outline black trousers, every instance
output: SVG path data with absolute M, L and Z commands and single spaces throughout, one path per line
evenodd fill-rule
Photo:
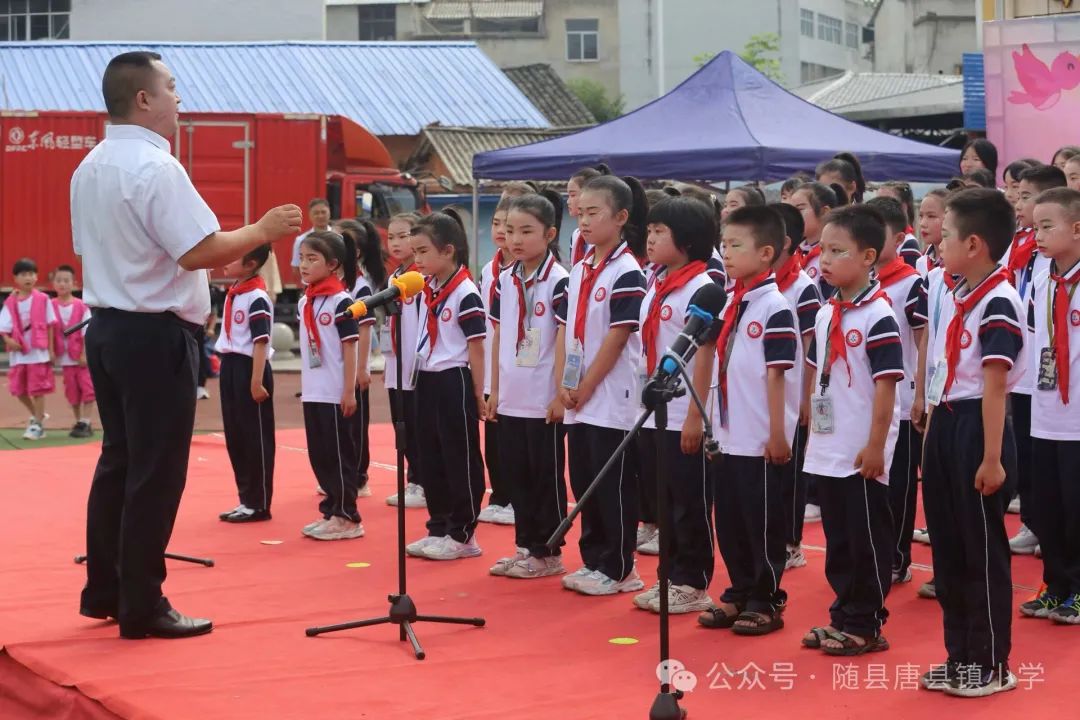
M 355 394 L 357 406 L 355 413 L 350 418 L 350 433 L 357 462 L 357 485 L 359 489 L 367 486 L 370 461 L 369 435 L 370 413 L 369 390 L 361 390 L 357 386 Z
M 796 424 L 795 436 L 792 442 L 792 460 L 781 467 L 780 472 L 782 485 L 783 519 L 785 531 L 785 544 L 789 546 L 799 546 L 802 540 L 807 500 L 807 477 L 802 470 L 808 436 L 807 427 Z
M 414 393 L 420 482 L 424 487 L 429 515 L 427 527 L 430 536 L 439 537 L 448 535 L 458 542 L 467 542 L 474 535 L 484 489 L 484 467 L 480 449 L 477 405 L 471 373 L 467 366 L 438 372 L 420 372 Z
M 550 551 L 545 544 L 566 516 L 567 494 L 564 469 L 565 465 L 565 427 L 560 423 L 549 424 L 543 419 L 513 417 L 500 414 L 498 418 L 499 462 L 503 468 L 515 468 L 515 480 L 511 487 L 511 502 L 515 511 L 515 546 L 525 548 L 534 556 L 541 557 L 561 554 L 561 550 Z
M 666 430 L 660 440 L 665 443 L 669 470 L 668 496 L 668 515 L 670 564 L 669 580 L 674 584 L 707 589 L 712 579 L 714 568 L 712 514 L 712 489 L 703 448 L 689 456 L 681 451 L 681 431 Z M 659 430 L 643 429 L 639 436 L 640 479 L 642 485 L 650 485 L 656 493 L 659 484 L 656 445 Z M 654 495 L 652 505 L 658 506 L 658 498 Z
M 401 390 L 390 388 L 388 390 L 391 418 L 393 423 L 403 422 L 405 431 L 404 442 L 407 467 L 406 481 L 410 483 L 419 484 L 420 480 L 417 470 L 416 449 L 416 410 L 412 390 Z M 398 394 L 401 394 L 402 417 L 399 418 L 397 399 Z
M 261 403 L 256 403 L 251 396 L 250 385 L 253 372 L 253 357 L 237 353 L 223 353 L 220 376 L 220 394 L 225 441 L 237 485 L 240 503 L 253 510 L 269 510 L 271 506 L 275 460 L 275 429 L 273 395 L 273 376 L 269 362 L 264 366 L 263 385 L 271 396 Z
M 320 502 L 319 509 L 325 519 L 336 516 L 345 518 L 354 522 L 360 522 L 361 518 L 357 510 L 357 462 L 351 434 L 351 420 L 344 417 L 338 404 L 315 402 L 303 402 L 303 410 L 309 460 L 319 485 L 326 494 Z
M 889 500 L 893 520 L 894 538 L 891 565 L 893 571 L 903 574 L 911 564 L 912 534 L 914 530 L 918 490 L 918 473 L 922 458 L 923 436 L 913 426 L 909 420 L 900 420 L 899 433 L 889 474 Z
M 716 534 L 719 548 L 727 568 L 730 584 L 721 596 L 721 602 L 734 604 L 751 612 L 772 613 L 786 603 L 786 594 L 780 587 L 786 561 L 785 532 L 783 521 L 781 468 L 766 462 L 764 458 L 723 454 L 713 466 L 713 484 Z
M 195 339 L 198 349 L 198 362 L 197 383 L 198 387 L 205 387 L 211 371 L 209 354 L 206 348 L 206 332 L 205 327 L 199 327 L 195 334 Z
M 1080 441 L 1055 441 L 1033 438 L 1033 484 L 1032 493 L 1034 501 L 1032 512 L 1038 527 L 1044 567 L 1044 580 L 1050 593 L 1063 599 L 1073 594 L 1080 593 Z
M 86 336 L 86 353 L 105 436 L 87 502 L 87 583 L 81 598 L 82 606 L 115 612 L 123 630 L 138 632 L 157 613 L 170 608 L 161 593 L 166 574 L 164 558 L 185 484 L 195 414 L 198 349 L 195 339 L 196 326 L 168 314 L 143 314 L 96 308 Z
M 506 506 L 512 504 L 512 489 L 509 482 L 509 473 L 500 473 L 501 458 L 498 423 L 484 422 L 484 444 L 483 455 L 491 490 L 488 505 Z
M 1016 447 L 1010 422 L 1006 419 L 1003 435 L 1002 464 L 1010 481 L 994 495 L 984 497 L 974 488 L 974 479 L 984 455 L 982 400 L 959 400 L 936 406 L 932 412 L 924 449 L 923 468 L 923 486 L 925 513 L 931 538 L 937 597 L 943 611 L 945 647 L 950 661 L 989 667 L 1007 662 L 1011 651 L 1012 597 L 1011 558 L 1003 517 L 1009 500 L 1016 468 Z
M 654 525 L 658 525 L 658 491 L 657 478 L 655 470 L 655 449 L 650 450 L 652 457 L 646 458 L 645 444 L 652 446 L 654 441 L 645 439 L 646 430 L 643 429 L 638 437 L 637 444 L 640 470 L 638 482 L 639 508 L 639 522 Z M 712 541 L 710 536 L 709 543 L 711 552 Z M 653 465 L 648 465 L 649 461 Z
M 638 455 L 631 445 L 601 482 L 597 490 L 582 509 L 579 546 L 584 566 L 592 570 L 597 570 L 618 581 L 625 579 L 633 571 L 638 512 L 637 467 Z M 627 431 L 579 423 L 570 425 L 568 432 L 568 464 L 571 487 L 576 498 L 580 498 L 626 435 Z
M 1010 497 L 1019 496 L 1021 503 L 1021 521 L 1039 537 L 1037 526 L 1037 516 L 1031 511 L 1036 501 L 1032 493 L 1033 461 L 1031 427 L 1031 395 L 1013 392 L 1009 396 L 1012 424 L 1016 450 L 1016 485 Z
M 830 623 L 837 630 L 862 637 L 877 637 L 888 616 L 885 601 L 891 586 L 891 571 L 890 554 L 893 544 L 893 533 L 888 488 L 880 482 L 854 474 L 843 478 L 815 476 L 821 508 L 823 529 L 826 537 L 826 577 L 836 596 L 830 608 Z

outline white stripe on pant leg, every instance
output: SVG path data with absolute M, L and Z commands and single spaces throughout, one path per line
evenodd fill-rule
M 477 515 L 471 483 L 471 443 L 469 435 L 469 425 L 467 417 L 465 373 L 471 371 L 467 368 L 460 368 L 459 377 L 461 383 L 462 393 L 462 408 L 466 442 L 465 443 L 466 449 L 465 458 L 467 485 L 469 493 L 470 503 L 470 508 L 473 514 L 472 520 L 472 524 L 477 523 Z M 465 542 L 471 539 L 467 536 Z
M 903 529 L 906 525 L 907 502 L 906 497 L 910 491 L 911 479 L 912 434 L 913 430 L 911 423 L 908 423 L 907 444 L 907 456 L 905 480 L 905 491 L 903 497 L 903 506 L 901 520 L 897 527 L 895 548 L 897 556 L 901 563 L 903 562 L 903 554 L 901 546 Z M 893 479 L 890 476 L 890 488 Z
M 984 498 L 980 494 L 977 498 L 982 515 L 984 531 L 984 576 L 986 591 L 986 598 L 987 618 L 990 631 L 992 665 L 997 667 L 995 634 L 993 620 L 993 615 L 990 604 L 989 569 L 989 559 L 988 526 L 986 515 Z
M 767 537 L 768 529 L 768 495 L 767 491 L 768 481 L 768 461 L 763 457 L 763 486 L 764 512 L 763 551 L 767 567 L 769 568 L 773 581 L 773 591 L 774 597 L 778 590 L 778 582 L 775 571 L 768 556 L 768 541 Z
M 625 527 L 623 497 L 623 487 L 626 451 L 620 455 L 620 465 L 619 486 L 618 490 L 619 498 L 619 514 L 620 536 L 619 553 L 621 572 L 621 577 L 614 579 L 621 582 L 628 574 L 625 568 L 625 564 L 623 547 L 625 543 Z M 624 431 L 623 439 L 625 439 L 627 433 Z
M 866 479 L 859 476 L 862 481 L 862 485 L 864 492 L 864 505 L 867 523 L 868 537 L 868 542 L 872 551 L 874 560 L 875 578 L 879 589 L 880 607 L 884 608 L 884 590 L 881 581 L 880 572 L 876 550 L 873 540 L 869 509 L 868 491 L 867 486 L 868 482 L 877 482 L 877 479 Z M 876 632 L 880 634 L 881 626 L 881 618 L 875 612 Z
M 703 507 L 705 515 L 705 520 L 708 536 L 708 542 L 711 560 L 715 564 L 715 557 L 713 543 L 713 534 L 712 515 L 708 504 L 709 481 L 704 444 L 700 450 L 702 470 Z M 709 585 L 708 571 L 704 570 L 702 575 L 704 586 L 706 590 Z
M 556 521 L 561 524 L 565 514 L 564 510 L 565 504 L 560 504 L 559 497 L 559 474 L 561 469 L 558 456 L 559 438 L 559 434 L 557 424 L 552 423 L 551 428 L 553 439 L 553 443 L 552 447 L 553 451 L 553 486 L 555 501 L 554 505 L 556 512 Z
M 336 405 L 332 405 L 334 417 L 335 434 L 335 439 L 339 472 L 340 487 L 339 500 L 339 506 L 342 516 L 345 516 L 343 502 L 344 504 L 344 478 L 343 467 L 340 448 L 340 437 L 338 417 L 341 413 L 340 406 Z
M 263 434 L 263 422 L 261 410 L 261 404 L 256 403 L 255 407 L 258 420 L 258 427 L 260 443 L 260 459 L 262 479 L 263 498 L 262 509 L 268 511 L 267 486 L 265 455 L 265 446 Z
M 792 537 L 797 545 L 801 545 L 801 538 L 797 537 L 798 519 L 799 510 L 797 502 L 798 492 L 798 472 L 799 463 L 798 458 L 801 430 L 797 429 L 791 461 L 793 465 L 792 470 L 793 485 L 792 500 Z M 802 512 L 805 516 L 805 507 Z

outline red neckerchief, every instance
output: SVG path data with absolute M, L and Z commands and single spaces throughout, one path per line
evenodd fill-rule
M 512 280 L 518 295 L 517 348 L 520 346 L 525 337 L 525 319 L 527 311 L 525 291 L 530 288 L 537 282 L 546 280 L 554 264 L 552 256 L 548 253 L 534 272 L 532 276 L 523 283 L 518 272 L 519 266 L 524 273 L 524 264 L 517 263 L 511 273 Z
M 1070 298 L 1066 286 L 1075 285 L 1080 281 L 1080 273 L 1076 273 L 1070 278 L 1056 274 L 1056 264 L 1052 267 L 1050 277 L 1056 284 L 1053 303 L 1053 335 L 1051 339 L 1055 352 L 1058 387 L 1063 404 L 1069 405 L 1070 360 L 1069 319 L 1069 310 Z
M 811 246 L 804 243 L 800 245 L 798 251 L 801 256 L 801 261 L 802 267 L 806 267 L 817 258 L 821 255 L 821 243 L 819 242 Z
M 397 349 L 396 340 L 398 329 L 399 318 L 396 314 L 390 316 L 391 348 Z M 406 272 L 416 271 L 417 267 L 414 261 L 407 267 L 401 266 L 394 272 L 393 277 L 399 277 Z M 404 312 L 404 304 L 402 304 L 402 312 Z
M 313 284 L 307 286 L 304 293 L 307 300 L 304 310 L 304 322 L 308 337 L 308 342 L 317 349 L 321 347 L 321 341 L 315 318 L 314 299 L 319 296 L 332 296 L 345 291 L 344 283 L 335 275 L 331 275 Z
M 439 309 L 437 305 L 442 297 L 448 298 L 461 283 L 470 278 L 470 273 L 465 266 L 461 264 L 443 288 L 434 289 L 432 284 L 435 280 L 435 276 L 431 276 L 426 279 L 423 291 L 427 308 L 426 324 L 428 335 L 428 356 L 432 353 L 438 337 L 439 329 Z
M 946 347 L 947 374 L 943 391 L 942 398 L 946 397 L 955 377 L 955 372 L 962 349 L 961 344 L 964 328 L 966 314 L 974 307 L 991 291 L 999 284 L 1010 281 L 1010 274 L 1008 268 L 1000 268 L 989 275 L 986 279 L 963 298 L 957 297 L 954 293 L 955 313 L 947 328 Z
M 914 235 L 914 231 L 913 226 L 909 225 L 905 227 L 905 234 L 908 235 Z
M 1007 267 L 1009 271 L 1011 284 L 1015 287 L 1017 283 L 1017 274 L 1028 267 L 1034 257 L 1037 247 L 1035 236 L 1035 230 L 1031 228 L 1021 228 L 1014 235 Z
M 887 299 L 887 295 L 879 285 L 878 290 L 871 295 L 867 292 L 862 300 L 856 301 L 845 301 L 840 298 L 839 291 L 827 301 L 832 307 L 832 317 L 830 321 L 828 337 L 828 345 L 829 351 L 822 374 L 826 375 L 831 374 L 832 366 L 836 359 L 842 359 L 847 367 L 849 379 L 847 384 L 851 386 L 851 368 L 847 356 L 847 346 L 842 321 L 843 314 L 847 311 L 882 298 Z
M 583 262 L 595 255 L 595 248 L 583 258 L 582 269 L 582 277 L 578 293 L 575 317 L 574 337 L 584 348 L 585 330 L 588 305 L 592 297 L 594 284 L 597 278 L 611 261 L 629 250 L 623 242 L 604 258 L 598 266 L 593 267 L 591 262 Z
M 580 229 L 576 235 L 576 239 L 574 243 L 572 259 L 571 265 L 575 265 L 583 259 L 587 253 L 587 245 L 581 236 Z
M 653 375 L 657 362 L 657 349 L 656 345 L 659 335 L 662 308 L 664 300 L 673 292 L 686 286 L 688 282 L 706 271 L 707 267 L 705 261 L 694 261 L 673 272 L 669 272 L 656 281 L 654 298 L 641 328 L 641 335 L 645 350 L 647 370 L 649 376 Z
M 943 279 L 946 286 L 950 291 L 954 289 L 959 281 L 959 276 L 953 275 L 949 273 L 943 271 Z
M 749 283 L 744 283 L 740 280 L 736 280 L 728 300 L 724 314 L 722 328 L 717 343 L 717 353 L 721 394 L 726 405 L 727 400 L 726 389 L 726 369 L 725 362 L 730 337 L 735 332 L 740 306 L 745 295 L 766 281 L 772 273 L 770 269 L 750 279 Z
M 904 279 L 918 274 L 918 272 L 900 258 L 896 257 L 888 264 L 882 267 L 877 270 L 877 279 L 880 283 L 882 288 L 886 288 Z
M 788 260 L 776 271 L 776 279 L 777 285 L 781 292 L 786 292 L 792 285 L 799 276 L 802 267 L 801 255 L 797 252 L 790 256 Z
M 224 306 L 224 326 L 226 337 L 231 339 L 232 314 L 231 309 L 234 296 L 250 292 L 256 289 L 266 291 L 266 286 L 262 276 L 255 276 L 236 283 L 228 290 Z
M 500 247 L 496 252 L 490 264 L 489 268 L 492 280 L 489 290 L 488 304 L 487 307 L 490 308 L 494 306 L 495 290 L 499 281 L 500 273 L 504 266 L 504 256 L 503 251 Z

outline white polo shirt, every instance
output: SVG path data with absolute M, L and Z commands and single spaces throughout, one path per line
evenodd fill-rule
M 900 406 L 901 420 L 909 420 L 914 398 L 914 393 L 917 374 L 918 349 L 914 336 L 914 331 L 926 327 L 926 318 L 920 311 L 923 281 L 919 275 L 915 274 L 901 279 L 889 286 L 883 288 L 890 302 L 899 329 L 903 354 L 904 378 L 897 382 L 897 393 L 900 398 Z
M 707 271 L 713 282 L 722 288 L 727 288 L 728 281 L 722 256 L 718 249 L 714 248 L 707 262 Z
M 74 252 L 83 259 L 84 301 L 92 307 L 147 313 L 172 312 L 187 322 L 203 325 L 210 313 L 209 290 L 205 270 L 186 271 L 178 266 L 178 260 L 206 237 L 221 229 L 216 217 L 193 186 L 183 166 L 169 153 L 169 141 L 154 132 L 136 125 L 108 125 L 104 139 L 81 162 L 71 180 L 71 213 Z
M 1037 250 L 1027 266 L 1017 271 L 1015 285 L 1023 308 L 1027 308 L 1032 299 L 1034 279 L 1040 275 L 1049 272 L 1051 260 Z M 1026 334 L 1023 352 L 1026 357 L 1027 372 L 1020 380 L 1012 392 L 1028 395 L 1033 395 L 1036 385 L 1038 356 L 1034 354 L 1039 352 L 1033 334 L 1024 328 Z M 1006 267 L 1015 244 L 1011 243 L 999 263 Z M 1014 237 L 1014 243 L 1023 236 L 1035 232 L 1028 228 L 1021 228 Z
M 351 293 L 354 300 L 358 300 L 369 297 L 373 294 L 370 280 L 365 273 L 358 272 L 356 280 Z M 373 326 L 377 320 L 374 312 L 370 312 L 365 316 L 358 319 L 358 326 Z
M 847 363 L 838 358 L 830 367 L 830 382 L 824 394 L 833 400 L 833 433 L 816 433 L 811 425 L 804 463 L 804 472 L 829 477 L 849 477 L 859 472 L 854 460 L 869 440 L 873 419 L 873 401 L 876 381 L 883 378 L 903 379 L 903 355 L 899 330 L 892 308 L 885 298 L 872 299 L 881 287 L 875 282 L 852 301 L 857 305 L 843 313 L 841 322 L 846 348 Z M 819 310 L 807 363 L 814 371 L 813 395 L 820 395 L 822 374 L 827 362 L 833 307 L 827 303 Z M 896 393 L 892 417 L 885 444 L 884 473 L 875 479 L 886 485 L 898 435 L 900 396 Z
M 585 423 L 600 427 L 630 430 L 635 422 L 640 400 L 635 396 L 642 350 L 638 323 L 641 303 L 645 295 L 645 278 L 639 264 L 625 243 L 620 243 L 595 279 L 591 296 L 586 301 L 583 352 L 581 379 L 585 377 L 609 330 L 614 327 L 630 327 L 633 331 L 614 366 L 597 387 L 593 395 L 583 406 L 565 413 L 564 423 Z M 566 325 L 565 337 L 567 353 L 572 351 L 575 342 L 574 331 L 585 264 L 592 264 L 595 252 L 594 246 L 589 246 L 584 260 L 575 265 L 570 275 L 564 321 Z
M 5 303 L 0 303 L 0 333 L 9 334 L 13 331 L 14 323 L 20 322 L 24 335 L 24 340 L 28 346 L 31 341 L 30 319 L 33 294 L 17 302 L 16 309 L 19 317 L 14 319 L 8 311 Z M 16 351 L 9 353 L 9 366 L 49 363 L 49 348 L 32 348 L 27 353 Z M 57 319 L 51 298 L 45 297 L 47 333 L 51 338 Z M 62 352 L 62 348 L 56 348 L 57 353 Z
M 313 299 L 314 314 L 320 341 L 320 366 L 312 369 L 310 346 L 306 325 L 303 319 L 308 298 L 302 295 L 298 307 L 300 334 L 302 402 L 315 402 L 339 405 L 344 392 L 344 373 L 343 352 L 355 352 L 355 342 L 358 336 L 358 323 L 348 310 L 353 298 L 348 293 L 343 291 L 331 296 L 318 296 Z
M 522 278 L 522 263 L 515 263 L 501 273 L 489 317 L 492 322 L 500 326 L 499 364 L 500 390 L 497 413 L 513 417 L 543 419 L 557 389 L 554 373 L 556 337 L 559 326 L 556 307 L 565 304 L 569 272 L 549 253 L 529 278 Z M 517 359 L 517 342 L 519 323 L 523 331 L 539 331 L 539 357 L 534 367 L 519 366 Z M 515 273 L 521 283 L 520 290 L 514 280 Z M 521 316 L 522 295 L 526 312 Z
M 466 277 L 447 297 L 437 297 L 435 307 L 428 308 L 423 294 L 419 295 L 422 306 L 417 338 L 417 360 L 421 372 L 439 372 L 454 368 L 469 366 L 468 342 L 474 339 L 486 337 L 486 314 L 479 290 L 471 278 Z M 438 314 L 438 334 L 433 344 L 428 334 L 426 320 L 430 311 Z M 435 278 L 430 279 L 437 291 L 439 284 Z M 457 272 L 467 272 L 463 265 Z
M 807 337 L 813 332 L 817 314 L 822 304 L 818 285 L 804 271 L 800 271 L 789 287 L 780 291 L 794 315 L 797 329 L 797 342 L 796 361 L 793 367 L 785 373 L 785 407 L 794 407 L 797 414 L 802 401 L 802 392 L 806 353 L 808 344 Z
M 1065 405 L 1062 401 L 1059 389 L 1040 390 L 1036 387 L 1032 394 L 1031 429 L 1032 436 L 1047 440 L 1068 441 L 1080 441 L 1080 332 L 1080 294 L 1077 290 L 1078 286 L 1066 284 L 1066 292 L 1071 294 L 1067 315 L 1067 328 L 1054 328 L 1056 332 L 1067 331 L 1069 339 L 1069 404 Z M 1053 305 L 1057 283 L 1053 281 L 1048 271 L 1037 276 L 1034 281 L 1033 297 L 1028 306 L 1027 324 L 1033 340 L 1033 354 L 1037 362 L 1041 355 L 1041 349 L 1053 347 L 1051 328 L 1053 320 Z M 1068 281 L 1076 279 L 1080 272 L 1080 262 L 1064 272 L 1063 277 Z M 1037 366 L 1033 372 L 1037 379 L 1038 371 Z
M 912 233 L 907 233 L 904 240 L 898 250 L 898 256 L 907 264 L 916 269 L 919 258 L 922 257 L 922 249 L 918 239 Z
M 69 328 L 76 304 L 82 301 L 77 298 L 73 298 L 72 302 L 66 305 L 62 305 L 57 301 L 53 301 L 54 310 L 58 313 L 58 318 L 61 328 L 65 329 Z M 68 338 L 65 337 L 62 345 L 55 348 L 61 367 L 79 366 L 79 361 L 71 358 L 67 350 L 66 342 Z M 92 316 L 91 309 L 86 305 L 82 318 L 83 322 Z M 85 338 L 88 326 L 85 326 L 78 332 Z
M 926 279 L 933 270 L 941 267 L 941 263 L 937 248 L 933 245 L 928 245 L 923 253 L 918 259 L 915 266 L 921 277 Z
M 492 268 L 494 260 L 484 263 L 481 269 L 481 282 L 480 286 L 481 298 L 485 307 L 490 311 L 496 291 L 496 278 Z M 490 366 L 491 350 L 492 341 L 494 336 L 494 322 L 489 312 L 486 321 L 486 333 L 484 339 L 485 372 L 484 387 L 484 395 L 490 395 L 492 370 Z M 499 276 L 505 270 L 515 263 L 511 262 L 499 265 Z M 503 258 L 509 258 L 508 253 L 503 253 Z
M 414 349 L 417 343 L 417 334 L 423 308 L 422 293 L 402 300 L 402 310 L 396 324 L 401 336 L 403 383 L 401 389 L 408 391 L 413 390 L 412 377 L 416 356 Z M 380 347 L 385 357 L 384 382 L 386 389 L 399 389 L 394 343 L 391 333 L 391 315 L 387 314 L 380 337 Z M 402 265 L 392 274 L 391 278 L 398 278 L 409 269 Z
M 266 290 L 256 289 L 251 291 L 233 296 L 229 311 L 232 317 L 228 334 L 226 334 L 224 320 L 221 326 L 215 345 L 215 351 L 219 353 L 234 353 L 253 357 L 255 342 L 268 342 L 267 359 L 272 358 L 274 352 L 271 341 L 271 330 L 273 326 L 273 308 Z

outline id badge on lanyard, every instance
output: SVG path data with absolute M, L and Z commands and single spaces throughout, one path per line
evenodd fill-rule
M 574 390 L 578 388 L 582 376 L 583 364 L 583 347 L 580 341 L 574 339 L 567 353 L 562 380 L 562 386 L 567 389 Z

